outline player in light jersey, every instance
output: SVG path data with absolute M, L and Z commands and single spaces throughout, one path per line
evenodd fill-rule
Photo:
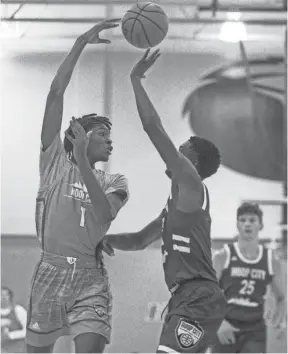
M 76 352 L 95 353 L 103 352 L 105 345 L 110 342 L 111 328 L 111 295 L 107 274 L 102 261 L 101 242 L 112 221 L 128 199 L 127 179 L 121 174 L 108 174 L 94 168 L 94 164 L 99 161 L 107 161 L 112 151 L 112 143 L 110 138 L 111 122 L 105 117 L 100 117 L 95 114 L 86 115 L 78 119 L 72 118 L 63 143 L 60 138 L 63 109 L 63 96 L 81 52 L 88 43 L 108 43 L 110 41 L 98 38 L 102 30 L 117 27 L 116 20 L 107 20 L 98 24 L 78 38 L 70 52 L 60 67 L 52 83 L 47 99 L 41 137 L 42 145 L 40 155 L 40 185 L 36 202 L 36 220 L 37 234 L 42 250 L 40 262 L 36 266 L 32 280 L 26 339 L 28 352 L 52 352 L 55 341 L 62 335 L 73 335 Z
M 216 353 L 266 353 L 266 327 L 264 317 L 264 311 L 265 295 L 267 291 L 267 287 L 271 282 L 271 289 L 275 296 L 276 300 L 276 305 L 274 314 L 272 315 L 271 322 L 276 327 L 280 325 L 284 322 L 286 312 L 285 299 L 283 292 L 281 283 L 285 284 L 280 262 L 273 255 L 271 249 L 267 249 L 263 245 L 259 245 L 259 232 L 263 227 L 263 215 L 261 210 L 258 205 L 249 203 L 244 203 L 237 209 L 237 225 L 239 233 L 237 241 L 229 245 L 225 244 L 223 249 L 216 253 L 213 259 L 216 271 L 227 300 L 227 310 L 225 318 L 218 332 L 218 339 L 215 344 L 213 350 Z
M 204 352 L 216 334 L 224 316 L 226 302 L 222 291 L 219 286 L 212 262 L 210 231 L 211 221 L 209 213 L 209 200 L 208 191 L 202 180 L 216 173 L 220 163 L 220 155 L 218 149 L 208 140 L 197 137 L 192 137 L 177 149 L 165 131 L 159 116 L 149 98 L 141 82 L 146 72 L 155 62 L 160 54 L 158 49 L 151 54 L 149 48 L 132 70 L 130 76 L 136 100 L 138 112 L 144 129 L 167 167 L 167 173 L 172 181 L 171 192 L 172 196 L 167 205 L 167 215 L 164 219 L 162 236 L 163 242 L 164 270 L 166 283 L 172 294 L 159 343 L 157 352 Z

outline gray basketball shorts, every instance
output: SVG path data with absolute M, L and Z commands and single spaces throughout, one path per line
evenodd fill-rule
M 78 334 L 91 332 L 99 334 L 106 338 L 107 343 L 110 343 L 111 326 L 112 299 L 107 272 L 104 267 L 89 267 L 85 268 L 85 264 L 70 264 L 65 257 L 56 256 L 52 262 L 43 259 L 37 264 L 32 278 L 27 320 L 26 343 L 38 347 L 53 345 L 60 336 L 67 335 L 77 336 Z

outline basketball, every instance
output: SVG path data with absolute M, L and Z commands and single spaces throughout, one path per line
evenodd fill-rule
M 128 10 L 122 19 L 121 25 L 123 34 L 126 40 L 135 47 L 143 49 L 156 46 L 163 41 L 167 34 L 169 25 L 168 17 L 159 5 L 151 2 L 145 2 L 141 3 L 138 3 Z

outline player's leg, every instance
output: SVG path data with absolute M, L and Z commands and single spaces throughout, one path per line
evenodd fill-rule
M 109 343 L 111 334 L 111 324 L 112 298 L 107 273 L 104 269 L 98 268 L 93 269 L 83 269 L 81 270 L 83 274 L 78 277 L 84 280 L 79 291 L 78 289 L 76 300 L 73 306 L 68 313 L 69 322 L 71 326 L 71 332 L 74 336 L 75 347 L 76 353 L 90 353 L 94 352 L 99 353 L 103 352 L 107 343 Z
M 51 352 L 57 339 L 61 336 L 69 333 L 67 316 L 65 308 L 65 299 L 64 297 L 66 292 L 71 292 L 70 288 L 71 284 L 69 280 L 72 276 L 68 273 L 69 269 L 61 268 L 54 266 L 44 262 L 40 262 L 36 267 L 32 281 L 30 296 L 30 300 L 27 315 L 26 344 L 28 353 L 47 353 Z
M 82 333 L 74 338 L 75 344 L 75 349 L 76 353 L 103 353 L 106 345 L 107 341 L 105 337 L 99 334 L 95 333 Z
M 172 297 L 169 304 L 169 310 L 167 315 L 165 321 L 157 350 L 157 352 L 168 353 L 174 352 L 183 353 L 205 353 L 210 346 L 215 341 L 216 334 L 223 319 L 225 313 L 226 301 L 221 291 L 216 284 L 214 285 L 209 282 L 208 286 L 204 284 L 196 286 L 192 283 L 181 286 Z

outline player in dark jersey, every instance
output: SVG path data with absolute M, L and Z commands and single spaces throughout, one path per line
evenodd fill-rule
M 149 48 L 132 70 L 130 76 L 135 96 L 138 111 L 144 130 L 148 135 L 167 167 L 167 173 L 172 181 L 172 196 L 167 205 L 167 215 L 164 219 L 162 234 L 163 242 L 164 272 L 167 285 L 172 294 L 157 352 L 204 352 L 215 335 L 223 318 L 226 302 L 222 291 L 219 286 L 212 262 L 210 232 L 209 198 L 207 189 L 202 181 L 216 172 L 220 164 L 220 155 L 218 149 L 210 142 L 205 139 L 197 137 L 192 137 L 177 149 L 165 131 L 160 118 L 141 83 L 147 70 L 154 64 L 160 54 L 158 49 L 150 55 Z
M 225 318 L 218 332 L 218 337 L 213 350 L 216 353 L 266 353 L 266 327 L 264 317 L 264 311 L 265 295 L 267 291 L 267 287 L 271 282 L 271 289 L 274 294 L 276 301 L 276 306 L 270 320 L 273 325 L 278 327 L 283 325 L 286 314 L 285 298 L 281 283 L 285 283 L 280 263 L 274 256 L 271 249 L 267 249 L 263 245 L 259 245 L 259 232 L 263 227 L 263 215 L 261 210 L 257 204 L 244 203 L 237 209 L 237 225 L 239 233 L 237 241 L 229 245 L 226 244 L 220 252 L 216 253 L 213 259 L 216 271 L 227 300 L 227 310 Z
M 36 226 L 38 239 L 42 250 L 40 260 L 33 274 L 28 313 L 26 339 L 28 352 L 52 352 L 55 342 L 60 336 L 69 335 L 74 339 L 76 352 L 99 353 L 103 351 L 111 336 L 111 305 L 112 300 L 107 272 L 102 261 L 101 242 L 120 209 L 126 204 L 129 195 L 126 177 L 119 174 L 109 174 L 94 168 L 95 163 L 108 160 L 112 150 L 112 142 L 110 137 L 111 123 L 107 117 L 100 117 L 95 114 L 86 115 L 78 119 L 72 118 L 70 126 L 65 133 L 64 144 L 59 136 L 62 122 L 64 93 L 70 81 L 74 68 L 81 53 L 87 44 L 107 43 L 111 41 L 99 38 L 99 34 L 102 30 L 118 27 L 117 20 L 104 21 L 96 25 L 77 39 L 73 47 L 59 68 L 53 81 L 47 98 L 41 136 L 40 167 L 40 184 L 36 201 Z

